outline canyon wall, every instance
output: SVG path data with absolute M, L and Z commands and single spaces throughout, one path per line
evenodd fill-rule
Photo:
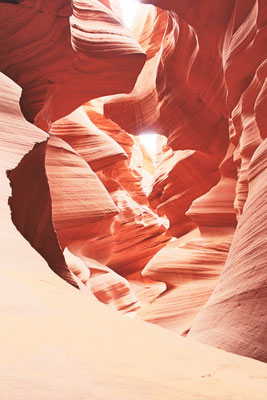
M 170 221 L 169 234 L 178 238 L 177 242 L 172 242 L 154 256 L 143 271 L 144 276 L 167 283 L 168 290 L 140 313 L 144 318 L 185 334 L 190 331 L 190 337 L 221 348 L 267 361 L 266 338 L 267 321 L 265 310 L 261 317 L 251 309 L 263 309 L 266 296 L 266 282 L 263 267 L 266 263 L 266 155 L 263 142 L 266 137 L 265 113 L 266 103 L 266 1 L 227 1 L 222 3 L 194 1 L 190 2 L 160 1 L 142 1 L 162 8 L 145 7 L 139 11 L 133 31 L 148 56 L 146 63 L 131 94 L 114 96 L 106 101 L 104 111 L 107 116 L 136 135 L 144 130 L 154 130 L 168 137 L 169 150 L 162 156 L 155 174 L 154 182 L 149 198 L 151 206 L 161 215 L 166 215 Z M 202 311 L 202 306 L 209 297 L 216 285 L 216 289 Z M 257 190 L 259 194 L 258 202 L 250 206 L 251 198 L 258 198 Z M 146 85 L 148 73 L 152 77 Z M 216 283 L 223 269 L 218 287 Z M 198 310 L 201 314 L 195 319 Z
M 43 257 L 34 250 L 35 243 L 29 243 L 18 231 L 12 221 L 8 200 L 12 195 L 6 171 L 11 170 L 20 173 L 20 163 L 31 159 L 47 141 L 48 135 L 25 120 L 20 111 L 19 105 L 20 87 L 0 73 L 1 87 L 0 127 L 1 133 L 1 199 L 0 203 L 1 221 L 0 261 L 1 277 L 1 325 L 0 336 L 2 345 L 0 353 L 1 375 L 1 396 L 12 400 L 23 399 L 55 400 L 60 399 L 86 398 L 115 400 L 133 397 L 137 400 L 173 399 L 182 398 L 192 399 L 209 397 L 215 399 L 224 399 L 230 396 L 240 397 L 249 400 L 256 394 L 258 400 L 264 400 L 266 392 L 266 367 L 263 363 L 231 354 L 181 338 L 171 332 L 135 319 L 126 318 L 102 305 L 82 284 L 79 291 L 53 272 Z M 43 213 L 42 222 L 38 220 L 38 203 L 33 206 L 31 217 L 26 211 L 34 205 L 23 201 L 20 208 L 21 218 L 25 215 L 25 221 L 31 219 L 33 229 L 47 221 L 51 223 L 51 212 Z M 31 190 L 33 199 L 36 194 L 34 174 L 24 173 L 25 193 Z M 51 231 L 45 230 L 46 236 L 43 240 L 49 240 L 55 258 L 58 253 L 55 249 L 60 247 Z M 237 384 L 238 377 L 244 384 Z M 23 235 L 27 235 L 27 223 Z M 39 162 L 43 161 L 44 157 L 38 157 Z M 34 185 L 29 189 L 28 181 Z M 43 199 L 44 188 L 40 194 Z M 69 262 L 71 258 L 65 254 Z M 80 276 L 79 283 L 84 279 Z
M 95 399 L 204 399 L 266 399 L 266 366 L 257 360 L 267 362 L 266 271 L 267 255 L 266 196 L 266 104 L 266 27 L 267 5 L 264 0 L 191 1 L 155 0 L 141 2 L 131 31 L 124 26 L 118 0 L 17 0 L 0 2 L 0 79 L 1 221 L 1 286 L 2 320 L 1 339 L 4 344 L 0 357 L 4 372 L 0 379 L 4 397 L 11 399 L 68 399 L 89 397 Z M 150 155 L 136 136 L 147 131 L 158 132 L 156 156 Z

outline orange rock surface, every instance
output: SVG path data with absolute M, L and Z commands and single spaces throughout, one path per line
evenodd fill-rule
M 50 130 L 51 133 L 59 137 L 69 144 L 89 165 L 95 172 L 106 168 L 114 163 L 127 158 L 126 154 L 116 141 L 95 126 L 87 116 L 82 108 L 79 108 L 69 115 L 55 122 Z
M 267 279 L 265 268 L 267 261 L 266 187 L 267 169 L 266 113 L 267 99 L 266 25 L 267 5 L 265 0 L 229 0 L 221 1 L 191 0 L 141 0 L 131 30 L 125 27 L 119 0 L 7 0 L 0 2 L 0 186 L 0 263 L 1 277 L 0 382 L 2 399 L 43 400 L 77 399 L 110 400 L 227 399 L 266 400 L 267 391 L 267 319 L 266 315 Z M 152 153 L 137 135 L 143 133 L 158 134 Z
M 233 242 L 223 271 L 218 284 L 211 297 L 194 322 L 190 337 L 226 350 L 255 358 L 267 362 L 266 345 L 266 338 L 267 320 L 264 305 L 266 294 L 266 278 L 265 269 L 267 257 L 266 242 L 266 232 L 267 228 L 266 217 L 266 206 L 267 144 L 266 139 L 257 149 L 253 155 L 248 170 L 248 196 L 234 236 Z M 232 332 L 227 336 L 226 332 Z
M 248 177 L 252 158 L 266 136 L 265 122 L 266 94 L 266 5 L 264 1 L 227 1 L 223 3 L 194 1 L 189 6 L 187 1 L 145 1 L 141 3 L 151 3 L 166 11 L 145 6 L 140 11 L 133 29 L 135 36 L 149 56 L 131 94 L 115 96 L 107 99 L 104 109 L 107 116 L 136 135 L 143 129 L 155 130 L 168 137 L 168 144 L 172 149 L 167 150 L 159 161 L 152 190 L 149 197 L 151 206 L 161 215 L 166 215 L 170 222 L 168 233 L 179 238 L 177 244 L 171 242 L 150 260 L 143 272 L 144 276 L 167 283 L 167 291 L 139 313 L 145 318 L 171 328 L 183 330 L 184 319 L 188 325 L 188 315 L 200 310 L 216 282 L 205 276 L 205 265 L 209 265 L 212 258 L 212 276 L 218 278 L 226 260 L 233 236 L 236 219 L 245 218 L 248 226 L 255 224 L 253 212 L 243 217 L 243 210 L 250 198 Z M 250 328 L 256 340 L 255 345 L 251 336 L 246 340 L 239 334 L 228 335 L 233 320 L 243 325 L 235 331 L 246 331 L 245 313 L 239 319 L 235 315 L 237 308 L 231 314 L 230 305 L 220 312 L 221 324 L 213 325 L 213 314 L 208 306 L 200 312 L 200 316 L 193 324 L 192 337 L 232 351 L 266 361 L 265 348 L 266 319 L 255 314 L 251 317 Z M 251 250 L 253 255 L 248 271 L 254 271 L 257 264 L 266 263 L 266 239 L 261 238 L 261 229 L 266 230 L 263 220 L 259 220 L 259 237 L 253 241 L 261 243 L 257 251 Z M 235 298 L 242 289 L 235 279 L 229 290 L 226 282 L 219 303 L 228 304 L 228 296 Z M 244 247 L 249 246 L 251 238 L 243 233 L 239 239 L 238 227 L 225 267 L 225 271 L 237 239 Z M 203 289 L 191 286 L 197 285 L 194 271 L 199 265 L 204 281 Z M 265 178 L 258 185 L 262 193 L 266 194 L 266 173 L 262 163 L 259 169 Z M 198 226 L 200 231 L 198 238 L 187 240 L 186 234 Z M 259 275 L 259 292 L 264 300 L 265 279 Z M 180 282 L 185 274 L 188 288 L 184 289 Z M 216 289 L 208 304 L 216 303 Z M 229 174 L 227 156 L 233 165 Z M 242 274 L 242 263 L 240 269 L 236 266 L 235 273 Z M 260 206 L 265 217 L 264 206 Z M 237 253 L 241 258 L 241 247 Z M 200 272 L 197 280 L 202 280 Z
M 188 219 L 192 223 L 191 232 L 169 243 L 149 261 L 142 273 L 146 277 L 167 284 L 167 289 L 151 304 L 140 311 L 140 316 L 147 321 L 157 323 L 178 333 L 183 334 L 188 333 L 196 315 L 208 299 L 214 289 L 227 257 L 236 225 L 236 216 L 234 208 L 235 189 L 236 183 L 235 165 L 232 160 L 233 145 L 232 144 L 220 168 L 222 177 L 219 183 L 211 189 L 208 193 L 194 201 L 186 215 Z M 180 222 L 178 226 L 181 230 L 184 225 Z M 184 176 L 189 176 L 185 171 Z
M 0 354 L 2 369 L 0 380 L 1 384 L 1 394 L 10 399 L 36 399 L 77 398 L 90 397 L 96 399 L 124 399 L 132 396 L 136 399 L 176 399 L 178 394 L 181 398 L 193 399 L 207 397 L 214 399 L 224 399 L 230 396 L 234 397 L 265 399 L 266 389 L 265 379 L 267 371 L 263 363 L 234 355 L 180 338 L 173 334 L 157 327 L 135 320 L 127 319 L 107 309 L 93 298 L 88 291 L 74 289 L 52 272 L 44 260 L 18 232 L 12 222 L 7 200 L 11 192 L 5 170 L 14 168 L 24 155 L 31 150 L 36 143 L 45 143 L 47 136 L 40 130 L 24 120 L 18 106 L 20 89 L 6 77 L 0 75 L 4 95 L 1 94 L 1 170 L 1 200 L 0 204 L 1 216 L 0 266 L 1 270 L 1 326 L 0 335 L 2 346 Z
M 111 94 L 131 91 L 137 77 L 145 61 L 145 54 L 127 29 L 122 25 L 111 11 L 96 0 L 89 1 L 69 0 L 20 0 L 11 5 L 6 2 L 1 2 L 1 15 L 0 20 L 1 28 L 0 44 L 1 48 L 0 69 L 23 88 L 20 104 L 25 117 L 46 131 L 54 121 L 68 114 L 90 99 Z M 116 56 L 117 62 L 112 62 Z M 11 68 L 15 63 L 17 68 Z

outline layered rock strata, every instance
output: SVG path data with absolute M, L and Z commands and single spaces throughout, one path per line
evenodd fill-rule
M 4 190 L 1 205 L 3 224 L 0 243 L 3 326 L 1 333 L 4 346 L 1 357 L 5 370 L 1 384 L 4 395 L 11 399 L 91 397 L 95 399 L 111 398 L 160 399 L 233 398 L 266 399 L 266 369 L 263 364 L 192 342 L 189 338 L 244 356 L 267 362 L 266 277 L 266 111 L 266 4 L 264 0 L 227 0 L 223 2 L 142 0 L 155 5 L 140 6 L 132 34 L 124 25 L 117 0 L 64 0 L 50 1 L 18 0 L 0 2 L 0 68 L 7 76 L 1 74 L 1 184 Z M 158 153 L 154 181 L 148 198 L 144 189 L 145 174 L 142 170 L 145 155 L 139 142 L 130 135 L 151 129 L 167 137 L 167 145 Z M 140 318 L 172 330 L 187 339 L 137 320 Z M 127 320 L 99 302 L 136 318 Z M 169 218 L 168 231 L 160 217 Z
M 142 188 L 142 154 L 139 147 L 130 135 L 122 130 L 119 126 L 103 117 L 100 110 L 89 104 L 85 107 L 87 114 L 81 108 L 54 123 L 50 131 L 54 135 L 49 138 L 46 159 L 46 169 L 51 189 L 54 223 L 61 247 L 82 260 L 91 273 L 85 283 L 96 296 L 100 300 L 107 304 L 115 304 L 120 311 L 128 312 L 140 307 L 129 283 L 125 278 L 139 280 L 141 284 L 140 273 L 150 259 L 169 239 L 165 234 L 166 229 L 157 216 L 148 208 L 148 200 Z M 70 268 L 78 277 L 85 275 L 79 262 L 71 262 Z M 97 173 L 98 177 L 91 171 L 90 166 Z M 74 153 L 74 148 L 81 157 Z M 67 142 L 70 146 L 61 141 L 61 139 Z
M 1 83 L 4 94 L 1 104 L 1 184 L 3 189 L 0 202 L 1 218 L 0 264 L 1 272 L 1 342 L 5 344 L 1 349 L 1 393 L 11 399 L 43 399 L 91 397 L 95 399 L 124 399 L 134 395 L 136 400 L 162 398 L 175 399 L 179 396 L 195 399 L 197 394 L 204 397 L 214 393 L 211 398 L 216 399 L 234 395 L 249 399 L 253 396 L 260 400 L 265 398 L 264 376 L 266 376 L 266 367 L 262 363 L 233 355 L 195 343 L 191 343 L 157 327 L 134 320 L 127 319 L 107 309 L 86 292 L 82 292 L 73 288 L 52 272 L 45 261 L 16 230 L 11 220 L 10 211 L 7 202 L 11 192 L 5 170 L 13 169 L 23 156 L 33 148 L 36 143 L 45 143 L 48 138 L 46 134 L 24 120 L 19 110 L 18 103 L 20 88 L 1 74 Z M 241 386 L 236 384 L 236 376 L 245 382 Z M 161 363 L 158 363 L 158 348 L 161 348 Z M 205 365 L 199 362 L 205 356 Z M 125 363 L 125 353 L 127 353 L 127 363 Z M 144 360 L 144 352 L 147 356 Z
M 115 93 L 130 92 L 145 61 L 145 54 L 129 32 L 109 9 L 96 0 L 86 1 L 56 0 L 41 1 L 31 0 L 18 0 L 15 5 L 1 2 L 0 7 L 1 15 L 0 23 L 2 28 L 0 39 L 1 52 L 0 65 L 1 70 L 23 88 L 20 104 L 25 117 L 43 129 L 49 130 L 51 123 L 68 114 L 90 99 Z M 113 62 L 116 57 L 117 63 Z
M 168 137 L 168 145 L 172 147 L 160 161 L 150 199 L 151 206 L 161 214 L 167 215 L 170 221 L 169 233 L 179 238 L 177 245 L 173 242 L 160 251 L 148 264 L 142 274 L 167 283 L 168 290 L 150 306 L 151 314 L 144 312 L 145 318 L 179 329 L 179 319 L 191 312 L 191 304 L 199 304 L 196 293 L 208 293 L 207 288 L 191 290 L 190 285 L 195 285 L 193 256 L 197 240 L 181 236 L 199 226 L 202 250 L 197 252 L 196 260 L 206 284 L 205 266 L 215 250 L 213 273 L 218 279 L 232 240 L 235 218 L 240 220 L 219 286 L 195 322 L 189 336 L 238 353 L 266 360 L 265 347 L 265 319 L 256 313 L 250 313 L 249 324 L 245 315 L 250 306 L 243 307 L 243 314 L 232 300 L 248 293 L 247 303 L 256 283 L 252 278 L 247 280 L 245 293 L 235 274 L 253 277 L 256 269 L 266 262 L 265 239 L 261 238 L 261 232 L 266 230 L 263 218 L 256 217 L 257 213 L 250 205 L 250 199 L 258 192 L 265 197 L 266 189 L 265 168 L 262 161 L 264 152 L 260 150 L 265 137 L 266 79 L 266 3 L 260 0 L 236 1 L 229 0 L 223 3 L 196 1 L 190 3 L 183 1 L 145 0 L 141 3 L 155 4 L 157 10 L 145 5 L 139 14 L 139 26 L 133 26 L 134 34 L 149 56 L 131 94 L 115 96 L 107 100 L 104 108 L 105 114 L 123 127 L 136 134 L 145 129 L 154 130 Z M 264 308 L 265 278 L 259 271 L 256 298 L 257 308 Z M 184 271 L 188 288 L 181 297 L 190 299 L 183 304 L 171 285 L 182 290 L 179 268 Z M 222 161 L 227 153 L 233 153 L 233 174 L 227 175 Z M 256 231 L 250 235 L 250 225 L 255 226 L 254 217 L 258 220 L 259 230 L 258 244 L 256 238 Z M 250 265 L 241 261 L 245 250 L 250 248 Z M 258 167 L 258 178 L 249 178 L 250 170 L 255 171 Z M 182 259 L 180 253 L 188 247 L 189 253 Z M 221 322 L 213 325 L 215 313 Z M 232 260 L 232 253 L 239 262 L 234 266 Z M 240 226 L 247 226 L 248 237 L 244 232 Z M 229 330 L 234 325 L 235 332 L 229 336 Z M 165 268 L 170 254 L 170 269 Z M 254 237 L 255 249 L 249 245 Z M 233 211 L 233 204 L 236 211 L 236 217 Z M 199 255 L 204 249 L 203 258 Z M 259 205 L 265 215 L 264 207 Z M 252 331 L 255 338 L 255 345 L 252 336 Z

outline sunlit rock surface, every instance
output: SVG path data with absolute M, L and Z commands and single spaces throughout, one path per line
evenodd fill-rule
M 192 342 L 157 327 L 135 320 L 127 319 L 107 309 L 94 298 L 86 288 L 79 291 L 55 275 L 43 259 L 18 232 L 11 220 L 11 216 L 7 201 L 11 192 L 5 170 L 14 168 L 24 155 L 31 150 L 36 143 L 46 143 L 47 135 L 24 120 L 18 106 L 20 89 L 7 78 L 1 75 L 1 84 L 5 92 L 1 104 L 1 186 L 4 190 L 1 194 L 1 264 L 1 325 L 0 335 L 3 345 L 0 352 L 1 372 L 1 392 L 6 399 L 39 399 L 80 398 L 88 397 L 96 399 L 124 399 L 132 396 L 136 399 L 177 399 L 177 395 L 183 398 L 192 399 L 209 397 L 213 399 L 224 399 L 230 396 L 234 397 L 265 399 L 267 369 L 265 365 L 257 361 L 229 354 L 216 349 Z M 80 279 L 85 282 L 89 274 L 84 274 Z
M 242 214 L 257 185 L 249 185 L 249 171 L 253 157 L 266 135 L 266 45 L 266 5 L 264 1 L 227 1 L 219 4 L 214 2 L 194 1 L 189 4 L 185 1 L 145 1 L 141 3 L 152 3 L 159 8 L 144 6 L 140 10 L 133 29 L 136 38 L 148 54 L 146 63 L 131 94 L 107 98 L 104 108 L 106 115 L 136 135 L 144 129 L 154 130 L 168 137 L 168 145 L 172 147 L 163 154 L 158 164 L 152 189 L 149 198 L 151 206 L 161 215 L 166 215 L 170 221 L 169 234 L 178 238 L 177 246 L 172 242 L 154 256 L 143 271 L 143 275 L 166 283 L 168 289 L 148 307 L 139 312 L 147 319 L 178 330 L 184 330 L 184 319 L 188 325 L 193 324 L 192 337 L 232 351 L 266 361 L 266 320 L 264 316 L 260 323 L 258 313 L 250 313 L 250 329 L 255 338 L 255 344 L 251 336 L 243 338 L 238 332 L 246 331 L 247 324 L 245 314 L 239 318 L 235 317 L 236 307 L 227 307 L 228 299 L 235 298 L 242 289 L 235 278 L 229 289 L 226 282 L 220 297 L 220 304 L 225 305 L 225 314 L 218 311 L 208 313 L 209 307 L 203 309 L 198 319 L 189 323 L 187 314 L 199 311 L 217 281 L 205 277 L 205 265 L 209 265 L 212 257 L 213 273 L 218 278 L 226 260 L 233 236 L 236 220 L 245 219 L 248 226 L 258 226 L 255 213 Z M 266 232 L 266 211 L 260 206 L 265 219 L 259 220 L 258 235 L 253 237 L 258 250 L 251 249 L 251 275 L 259 263 L 266 263 L 266 237 L 261 239 L 261 229 Z M 177 284 L 180 269 L 186 271 L 188 290 L 181 297 L 185 299 L 184 304 L 178 293 L 184 288 Z M 196 262 L 203 274 L 204 287 L 195 290 L 190 286 L 197 284 L 193 271 Z M 265 179 L 258 184 L 263 198 L 266 197 L 266 169 L 257 158 L 255 162 Z M 251 238 L 249 232 L 239 237 L 239 227 L 234 236 L 233 248 L 237 240 L 245 248 L 249 247 Z M 265 279 L 259 272 L 258 281 L 261 307 L 265 310 Z M 200 232 L 198 238 L 188 240 L 182 235 L 194 232 L 197 227 Z M 245 274 L 246 268 L 242 271 L 242 263 L 238 263 L 230 274 Z M 230 335 L 229 330 L 234 322 L 243 325 Z M 214 325 L 213 315 L 218 312 L 222 319 L 220 324 Z M 231 173 L 227 173 L 227 157 L 232 162 Z M 246 279 L 246 291 L 250 294 L 250 283 Z M 214 293 L 208 304 L 218 301 Z M 226 270 L 233 250 L 231 249 L 226 264 Z M 189 253 L 181 258 L 180 251 L 185 253 L 187 248 Z M 223 274 L 219 286 L 223 286 Z M 198 331 L 198 320 L 202 324 Z M 242 256 L 239 248 L 237 256 Z M 190 325 L 184 331 L 189 331 Z
M 84 107 L 89 118 L 100 130 L 110 137 L 117 143 L 118 143 L 125 152 L 128 158 L 125 160 L 117 161 L 115 166 L 110 165 L 110 169 L 106 166 L 104 170 L 105 176 L 117 181 L 130 195 L 133 199 L 139 203 L 148 205 L 148 200 L 142 184 L 143 174 L 142 166 L 143 162 L 142 154 L 139 146 L 136 145 L 133 136 L 126 132 L 118 125 L 109 119 L 105 118 L 103 115 L 103 101 L 96 105 L 88 104 Z
M 120 311 L 129 312 L 136 306 L 137 300 L 127 280 L 140 279 L 142 270 L 157 251 L 164 246 L 169 239 L 165 234 L 166 229 L 159 217 L 148 206 L 148 201 L 142 186 L 142 169 L 143 157 L 140 146 L 131 136 L 101 114 L 101 108 L 89 104 L 85 107 L 86 113 L 81 108 L 53 124 L 46 154 L 46 169 L 50 186 L 53 207 L 54 223 L 62 248 L 68 247 L 71 252 L 82 259 L 92 273 L 88 285 L 97 298 L 107 304 L 115 303 Z M 97 172 L 98 176 L 91 171 L 90 166 Z M 70 146 L 77 151 L 81 157 L 73 151 Z M 82 275 L 78 268 L 76 275 Z M 60 139 L 68 142 L 69 146 Z
M 4 169 L 2 173 L 6 171 L 10 181 L 10 188 L 6 176 L 1 178 L 1 190 L 6 198 L 12 190 L 12 196 L 8 199 L 12 220 L 17 229 L 44 258 L 48 263 L 52 270 L 72 284 L 75 284 L 66 265 L 54 228 L 52 219 L 51 200 L 47 178 L 45 171 L 45 154 L 47 146 L 48 135 L 25 121 L 21 113 L 18 102 L 20 91 L 19 87 L 1 73 L 1 124 L 2 128 L 1 137 L 1 161 Z M 3 215 L 3 232 L 5 232 L 5 218 Z M 9 249 L 12 250 L 12 234 L 10 240 Z
M 199 229 L 194 229 L 189 233 L 169 243 L 153 257 L 142 272 L 143 276 L 167 283 L 167 290 L 151 304 L 139 312 L 143 319 L 156 323 L 182 334 L 188 333 L 196 315 L 208 299 L 216 284 L 226 260 L 236 225 L 236 217 L 234 206 L 236 179 L 235 165 L 232 158 L 233 147 L 232 144 L 220 168 L 222 176 L 220 182 L 206 194 L 193 202 L 189 210 L 186 214 L 188 218 Z
M 248 197 L 238 224 L 226 264 L 215 290 L 211 297 L 195 321 L 190 336 L 204 342 L 229 351 L 250 356 L 260 360 L 267 361 L 266 346 L 266 338 L 267 320 L 264 306 L 267 293 L 266 285 L 267 281 L 266 272 L 267 251 L 266 246 L 266 233 L 267 229 L 266 216 L 267 143 L 266 139 L 254 153 L 248 171 Z
M 90 120 L 83 109 L 79 108 L 69 115 L 55 122 L 50 130 L 51 133 L 59 137 L 68 143 L 90 166 L 95 172 L 103 169 L 114 163 L 127 158 L 126 154 L 116 141 L 111 138 L 106 134 L 95 126 Z
M 1 48 L 0 65 L 1 70 L 23 88 L 22 96 L 20 102 L 23 113 L 28 120 L 47 130 L 52 122 L 68 114 L 90 99 L 105 95 L 131 91 L 137 77 L 145 61 L 145 54 L 129 32 L 109 9 L 96 0 L 86 1 L 72 0 L 40 0 L 20 0 L 13 2 L 0 2 L 0 21 L 1 27 L 0 44 Z
M 18 0 L 0 2 L 0 73 L 1 229 L 1 330 L 1 395 L 6 399 L 129 399 L 267 399 L 267 368 L 257 360 L 267 362 L 266 272 L 267 254 L 266 196 L 266 121 L 266 22 L 267 8 L 264 0 L 227 0 L 223 2 L 156 0 L 142 0 L 131 31 L 124 26 L 118 0 L 63 0 L 51 1 Z M 157 151 L 152 157 L 136 135 L 146 132 L 157 133 Z

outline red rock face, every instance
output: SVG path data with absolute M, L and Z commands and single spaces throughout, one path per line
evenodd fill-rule
M 206 153 L 210 152 L 223 155 L 227 147 L 228 135 L 228 120 L 224 116 L 226 112 L 225 97 L 226 89 L 220 78 L 223 74 L 221 60 L 215 57 L 222 49 L 213 50 L 211 46 L 206 50 L 205 57 L 210 61 L 199 69 L 199 65 L 203 58 L 203 53 L 208 46 L 204 45 L 201 49 L 197 32 L 181 18 L 179 13 L 170 15 L 159 10 L 147 14 L 143 12 L 141 22 L 144 30 L 136 32 L 137 37 L 148 55 L 148 60 L 138 79 L 134 90 L 130 96 L 117 97 L 105 104 L 105 114 L 117 122 L 128 131 L 139 133 L 143 130 L 154 130 L 168 137 L 168 142 L 174 150 L 192 149 L 202 151 Z M 214 73 L 214 82 L 212 88 L 204 84 L 211 76 L 210 64 Z M 199 135 L 199 121 L 205 121 Z M 221 99 L 213 107 L 214 97 Z M 156 32 L 152 38 L 148 27 Z M 222 43 L 226 32 L 220 32 Z M 150 75 L 149 85 L 144 84 Z
M 137 76 L 145 62 L 145 55 L 140 47 L 130 34 L 116 18 L 113 13 L 96 0 L 88 2 L 64 0 L 50 1 L 21 0 L 16 4 L 1 3 L 1 34 L 0 38 L 1 54 L 0 64 L 1 70 L 23 88 L 20 104 L 25 117 L 43 129 L 48 130 L 52 122 L 68 114 L 79 106 L 92 98 L 111 94 L 131 91 Z M 113 62 L 116 57 L 117 63 Z
M 148 320 L 187 331 L 192 320 L 192 309 L 201 308 L 216 283 L 212 278 L 218 277 L 225 262 L 234 232 L 236 219 L 245 218 L 248 225 L 255 217 L 249 214 L 243 217 L 243 209 L 249 200 L 249 169 L 251 165 L 251 158 L 265 137 L 266 74 L 265 27 L 266 5 L 261 1 L 228 1 L 220 4 L 200 2 L 147 1 L 165 10 L 145 8 L 138 27 L 134 27 L 135 35 L 148 54 L 148 59 L 131 94 L 118 96 L 108 100 L 105 105 L 105 114 L 133 133 L 138 133 L 143 129 L 154 129 L 168 137 L 168 143 L 174 151 L 168 150 L 159 162 L 152 190 L 149 197 L 151 206 L 161 215 L 166 215 L 170 222 L 169 234 L 179 237 L 199 226 L 200 235 L 195 239 L 185 237 L 161 250 L 147 265 L 143 272 L 145 276 L 167 283 L 169 290 L 141 313 Z M 255 344 L 252 340 L 252 333 L 246 340 L 247 319 L 245 311 L 236 318 L 238 307 L 230 301 L 243 291 L 241 283 L 237 284 L 235 274 L 243 274 L 247 293 L 251 292 L 245 276 L 246 267 L 253 275 L 258 261 L 266 263 L 266 256 L 261 245 L 261 255 L 254 251 L 250 267 L 227 266 L 230 261 L 231 250 L 226 264 L 227 276 L 233 277 L 231 285 L 224 280 L 224 272 L 220 280 L 220 298 L 216 290 L 196 321 L 190 336 L 232 351 L 266 360 L 264 337 L 266 330 L 266 318 L 259 322 L 257 314 L 250 318 L 249 329 L 255 336 Z M 251 239 L 243 232 L 241 240 L 238 228 L 235 234 L 233 246 L 236 240 L 246 248 Z M 229 326 L 242 324 L 242 328 L 235 328 L 236 332 L 243 332 L 229 336 Z M 265 279 L 259 275 L 259 291 L 265 287 Z M 220 317 L 220 323 L 213 325 L 214 314 Z M 263 163 L 258 170 L 265 174 Z M 229 303 L 223 310 L 215 308 Z M 148 73 L 152 77 L 146 85 Z
M 142 188 L 141 164 L 142 154 L 131 136 L 111 121 L 107 120 L 88 104 L 85 108 L 87 115 L 82 108 L 53 124 L 46 154 L 46 169 L 51 193 L 54 224 L 62 249 L 81 259 L 84 264 L 71 260 L 70 269 L 78 276 L 88 276 L 81 281 L 86 284 L 99 300 L 116 307 L 123 312 L 131 312 L 140 307 L 127 279 L 140 279 L 141 271 L 152 257 L 169 239 L 165 234 L 166 229 L 158 217 L 148 206 L 148 200 Z M 91 274 L 85 274 L 84 265 L 89 269 Z M 91 170 L 90 165 L 98 175 Z M 66 140 L 72 147 L 68 146 Z M 79 156 L 73 150 L 78 152 Z
M 127 159 L 127 156 L 123 150 L 116 141 L 113 140 L 94 125 L 87 116 L 82 108 L 79 108 L 69 115 L 55 122 L 50 130 L 51 133 L 59 137 L 69 144 L 90 166 L 95 172 L 99 171 L 118 161 Z M 101 147 L 101 153 L 99 150 Z
M 235 32 L 231 43 L 228 68 L 226 74 L 229 90 L 228 100 L 233 124 L 230 133 L 231 140 L 236 146 L 234 156 L 238 163 L 238 179 L 236 190 L 235 206 L 239 222 L 228 258 L 222 275 L 214 293 L 194 324 L 190 336 L 228 350 L 267 361 L 265 337 L 267 322 L 265 315 L 257 315 L 251 311 L 264 307 L 262 302 L 266 295 L 265 291 L 266 281 L 261 267 L 266 264 L 266 235 L 262 233 L 266 228 L 265 219 L 262 215 L 266 216 L 265 206 L 258 203 L 266 194 L 266 155 L 262 141 L 266 136 L 262 123 L 266 117 L 264 112 L 260 119 L 258 110 L 262 110 L 266 97 L 265 81 L 266 77 L 266 65 L 265 58 L 263 40 L 265 30 L 262 22 L 266 11 L 263 2 L 255 2 L 245 15 L 239 3 L 236 14 L 237 18 Z M 237 67 L 240 71 L 242 66 L 242 72 L 237 74 Z M 247 63 L 248 55 L 251 62 Z M 227 336 L 226 331 L 232 334 Z M 246 32 L 245 37 L 241 32 Z
M 142 0 L 131 32 L 124 26 L 118 0 L 18 0 L 0 2 L 0 92 L 1 218 L 0 262 L 4 329 L 0 330 L 5 345 L 0 357 L 7 371 L 1 386 L 5 397 L 16 400 L 21 396 L 26 399 L 52 400 L 56 398 L 129 399 L 218 399 L 237 398 L 266 400 L 266 367 L 259 362 L 224 353 L 207 345 L 248 357 L 267 362 L 266 271 L 266 145 L 266 71 L 266 2 L 262 0 L 189 1 L 159 0 Z M 146 130 L 159 133 L 157 155 L 152 157 L 136 136 Z M 194 343 L 181 337 L 183 335 L 205 344 Z M 151 322 L 174 332 L 169 332 L 145 322 Z
M 266 277 L 265 270 L 267 254 L 266 249 L 266 201 L 263 201 L 266 197 L 266 139 L 254 153 L 248 170 L 249 192 L 242 215 L 240 218 L 226 264 L 215 291 L 195 321 L 189 336 L 229 351 L 266 361 L 266 335 L 267 321 L 263 303 L 266 296 Z M 223 334 L 230 331 L 229 335 Z
M 12 220 L 19 231 L 44 258 L 48 263 L 52 270 L 70 283 L 76 285 L 68 269 L 61 251 L 52 221 L 51 202 L 49 187 L 45 170 L 45 156 L 48 135 L 25 121 L 22 116 L 19 107 L 18 102 L 20 89 L 1 73 L 1 86 L 3 90 L 1 94 L 2 132 L 1 140 L 2 150 L 2 161 L 8 171 L 8 175 L 12 192 L 11 196 L 8 201 L 10 208 Z M 5 188 L 3 183 L 2 191 Z
M 195 317 L 209 297 L 215 287 L 218 278 L 224 265 L 230 247 L 236 224 L 236 217 L 234 209 L 235 185 L 236 187 L 235 166 L 232 160 L 233 145 L 231 146 L 220 169 L 222 174 L 220 182 L 205 195 L 194 201 L 186 215 L 191 224 L 186 226 L 193 231 L 183 236 L 178 230 L 179 239 L 171 242 L 154 256 L 146 266 L 142 273 L 147 278 L 167 283 L 167 289 L 163 296 L 158 297 L 153 303 L 140 311 L 140 315 L 146 320 L 156 323 L 182 334 L 187 333 L 190 329 Z M 182 221 L 176 225 L 181 229 L 186 225 Z M 185 176 L 189 175 L 186 170 Z

